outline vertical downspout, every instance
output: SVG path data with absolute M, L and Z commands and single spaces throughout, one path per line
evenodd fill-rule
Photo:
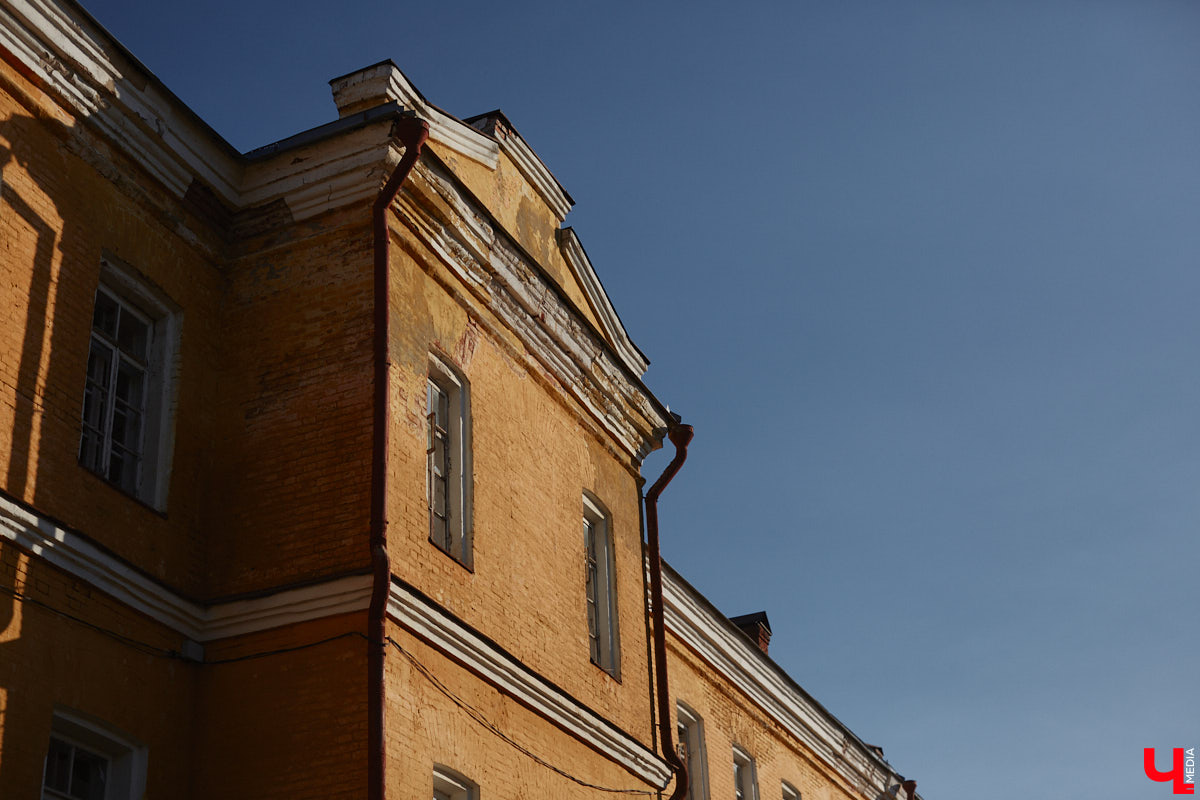
M 667 434 L 676 448 L 676 455 L 646 495 L 646 510 L 651 586 L 652 615 L 654 620 L 655 682 L 657 687 L 660 734 L 664 758 L 671 767 L 676 779 L 670 800 L 678 800 L 686 794 L 688 787 L 688 777 L 686 767 L 679 758 L 673 746 L 674 739 L 671 729 L 670 700 L 668 683 L 662 587 L 662 577 L 657 508 L 658 497 L 681 468 L 687 456 L 687 448 L 694 435 L 693 426 L 674 422 Z
M 374 367 L 373 424 L 370 525 L 370 551 L 373 574 L 373 585 L 368 614 L 367 652 L 368 762 L 368 800 L 385 800 L 385 688 L 384 657 L 386 645 L 386 612 L 391 576 L 387 547 L 386 493 L 389 446 L 389 286 L 389 243 L 388 210 L 419 157 L 420 150 L 429 132 L 428 123 L 414 116 L 406 115 L 393 122 L 391 137 L 406 146 L 404 154 L 373 204 L 372 217 L 374 241 L 374 330 L 373 345 Z

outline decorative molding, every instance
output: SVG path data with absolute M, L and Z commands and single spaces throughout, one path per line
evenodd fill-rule
M 197 178 L 212 187 L 222 201 L 234 211 L 283 198 L 297 221 L 337 207 L 375 197 L 387 169 L 388 113 L 335 122 L 257 151 L 277 150 L 284 158 L 248 162 L 201 121 L 83 12 L 52 0 L 6 0 L 0 7 L 0 43 L 73 115 L 157 179 L 172 195 L 182 198 Z M 477 144 L 459 146 L 486 160 L 489 147 L 494 168 L 499 145 L 463 123 L 453 121 L 460 138 Z M 451 119 L 426 103 L 421 112 Z
M 648 784 L 661 788 L 665 787 L 671 776 L 670 767 L 655 753 L 614 725 L 583 706 L 434 604 L 393 582 L 389 598 L 388 613 L 394 620 L 504 692 L 548 719 L 605 755 Z
M 633 343 L 629 336 L 590 262 L 574 229 L 568 227 L 557 230 L 559 245 L 564 257 L 597 315 L 605 332 L 613 343 L 614 348 L 629 370 L 639 377 L 643 376 L 650 363 Z
M 401 109 L 393 104 L 390 113 L 380 113 L 357 129 L 336 133 L 339 123 L 322 127 L 330 129 L 330 134 L 313 140 L 279 148 L 273 154 L 260 158 L 246 167 L 242 201 L 247 207 L 261 206 L 280 198 L 286 202 L 294 220 L 300 221 L 350 203 L 371 201 L 377 196 L 389 170 L 400 159 L 389 143 L 390 125 Z M 274 145 L 251 153 L 256 154 L 270 152 Z M 354 120 L 338 121 L 356 124 Z
M 495 139 L 504 153 L 512 160 L 522 174 L 556 216 L 557 221 L 561 224 L 573 206 L 573 201 L 545 164 L 501 112 L 496 111 L 470 119 L 468 124 Z
M 302 587 L 281 591 L 255 598 L 220 603 L 207 607 L 202 635 L 197 641 L 210 641 L 340 614 L 366 610 L 369 606 L 373 577 L 365 574 L 348 576 Z
M 573 204 L 557 180 L 541 160 L 520 135 L 513 131 L 506 131 L 499 140 L 502 149 L 513 161 L 554 213 L 560 223 L 565 219 Z
M 665 563 L 663 569 L 663 593 L 665 622 L 668 631 L 712 665 L 719 674 L 753 701 L 794 737 L 839 771 L 850 784 L 873 799 L 900 778 L 888 764 L 877 757 L 845 726 L 794 684 L 789 677 Z
M 430 159 L 420 161 L 396 200 L 400 218 L 521 340 L 533 360 L 548 373 L 638 462 L 657 445 L 656 432 L 669 425 L 635 372 L 557 291 L 552 283 L 503 230 L 486 209 L 469 195 L 447 169 Z
M 0 537 L 30 552 L 54 566 L 196 642 L 206 642 L 368 608 L 373 576 L 356 575 L 242 600 L 229 601 L 206 606 L 181 597 L 80 536 L 6 498 L 0 497 Z M 642 780 L 654 786 L 665 786 L 671 774 L 668 766 L 654 752 L 531 671 L 437 607 L 393 583 L 388 608 L 391 617 L 464 664 L 507 693 L 614 760 Z
M 182 597 L 154 581 L 80 536 L 6 498 L 0 497 L 0 536 L 31 552 L 75 578 L 85 581 L 128 606 L 200 643 L 368 608 L 371 587 L 371 575 L 351 576 L 244 600 L 232 601 L 206 606 Z
M 430 104 L 394 63 L 386 61 L 335 79 L 330 83 L 336 104 L 343 115 L 389 102 L 396 102 L 415 111 L 429 123 L 431 140 L 439 143 L 494 170 L 497 166 L 499 152 L 504 152 L 556 216 L 560 224 L 573 206 L 573 201 L 539 157 L 510 125 L 499 123 L 489 114 L 474 123 L 461 120 Z M 479 127 L 480 123 L 490 123 L 486 129 Z
M 7 0 L 0 9 L 0 45 L 16 55 L 36 78 L 71 107 L 73 112 L 90 123 L 179 197 L 184 196 L 195 174 L 210 185 L 228 204 L 237 205 L 240 167 L 231 149 L 195 117 L 86 16 L 73 9 L 67 10 L 52 0 Z M 123 67 L 136 74 L 126 76 Z
M 443 145 L 494 170 L 498 164 L 499 144 L 494 140 L 428 102 L 397 66 L 389 60 L 330 81 L 331 89 L 340 112 L 345 113 L 345 109 L 363 110 L 368 107 L 394 102 L 414 111 L 428 122 L 430 127 L 430 139 Z

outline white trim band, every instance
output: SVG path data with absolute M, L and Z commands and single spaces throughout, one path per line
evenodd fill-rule
M 350 576 L 308 586 L 280 591 L 266 596 L 205 606 L 184 598 L 145 576 L 75 533 L 65 529 L 5 498 L 0 498 L 0 537 L 45 559 L 48 563 L 97 588 L 128 606 L 198 642 L 211 641 L 348 612 L 364 610 L 368 607 L 372 580 L 370 575 Z
M 650 364 L 633 343 L 619 318 L 573 228 L 567 227 L 558 230 L 559 245 L 564 257 L 596 313 L 605 332 L 613 343 L 614 349 L 630 371 L 639 378 L 643 375 Z
M 656 787 L 665 787 L 671 776 L 670 767 L 656 754 L 615 726 L 524 667 L 517 661 L 436 606 L 407 589 L 392 583 L 387 613 L 397 622 L 470 669 L 501 690 L 598 750 L 642 780 Z
M 395 200 L 400 220 L 458 276 L 502 322 L 520 338 L 530 356 L 634 458 L 638 462 L 659 445 L 654 434 L 669 424 L 638 381 L 639 375 L 583 319 L 485 209 L 460 190 L 456 177 L 433 161 L 419 161 Z
M 778 668 L 724 618 L 717 614 L 665 564 L 663 570 L 663 593 L 665 624 L 670 633 L 692 649 L 713 666 L 717 672 L 764 710 L 793 737 L 804 744 L 833 767 L 851 784 L 871 798 L 886 791 L 898 775 L 864 748 L 856 737 L 829 713 L 791 686 Z

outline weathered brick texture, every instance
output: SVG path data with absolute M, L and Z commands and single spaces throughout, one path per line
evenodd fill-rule
M 701 718 L 707 757 L 707 775 L 711 798 L 734 797 L 733 748 L 737 745 L 754 759 L 760 798 L 780 798 L 784 781 L 798 789 L 805 800 L 856 800 L 862 797 L 833 767 L 814 754 L 732 684 L 718 669 L 701 658 L 668 631 L 669 682 L 673 698 L 687 706 Z M 677 723 L 677 705 L 672 705 L 672 731 Z
M 387 132 L 397 112 L 387 105 L 244 157 L 232 154 L 170 97 L 130 110 L 123 95 L 158 86 L 109 39 L 93 32 L 124 75 L 93 88 L 105 110 L 117 109 L 132 141 L 163 146 L 167 168 L 112 139 L 98 120 L 73 116 L 63 88 L 0 46 L 0 481 L 0 783 L 0 797 L 36 797 L 55 711 L 83 714 L 150 748 L 146 798 L 362 798 L 368 794 L 368 625 L 365 596 L 370 559 L 374 377 L 374 247 L 369 194 L 400 157 Z M 471 777 L 486 798 L 595 798 L 599 787 L 653 793 L 594 737 L 569 732 L 511 696 L 479 664 L 511 657 L 583 719 L 596 715 L 645 749 L 655 745 L 637 453 L 653 446 L 667 413 L 619 362 L 626 343 L 559 249 L 558 228 L 566 201 L 546 174 L 531 179 L 529 156 L 500 146 L 514 132 L 495 128 L 476 147 L 498 147 L 495 168 L 452 150 L 453 137 L 435 136 L 390 216 L 387 543 L 393 577 L 473 632 L 490 651 L 477 663 L 410 619 L 389 619 L 384 678 L 387 798 L 430 798 L 435 764 Z M 80 465 L 81 418 L 96 291 L 106 258 L 180 311 L 168 491 L 164 507 L 138 500 Z M 674 639 L 669 650 L 673 691 L 704 719 L 711 797 L 731 797 L 734 742 L 755 757 L 761 798 L 776 797 L 785 779 L 810 800 L 862 798 L 841 773 L 795 740 L 716 669 Z M 469 385 L 472 505 L 470 568 L 429 541 L 426 394 L 432 356 L 451 366 Z M 583 526 L 585 492 L 603 505 L 613 551 L 620 670 L 605 671 L 590 661 Z M 189 136 L 198 160 L 215 147 L 220 168 L 168 152 Z M 82 86 L 90 77 L 46 56 L 45 67 Z M 196 650 L 180 631 L 208 640 L 200 664 L 178 656 Z M 449 266 L 457 262 L 487 275 L 473 283 Z M 60 37 L 83 36 L 93 24 L 83 19 Z M 291 597 L 287 608 L 254 606 Z

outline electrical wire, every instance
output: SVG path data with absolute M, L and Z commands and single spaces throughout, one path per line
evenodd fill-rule
M 259 652 L 224 659 L 206 660 L 201 663 L 205 665 L 216 665 L 233 663 L 312 648 L 326 643 L 350 637 L 357 637 L 365 640 L 369 640 L 366 635 L 358 631 L 349 631 L 312 642 L 294 646 Z
M 659 792 L 637 789 L 624 789 L 607 787 L 591 783 L 572 774 L 546 761 L 510 737 L 488 719 L 478 710 L 453 692 L 424 665 L 395 640 L 388 636 L 387 641 L 408 660 L 411 665 L 420 673 L 440 692 L 480 725 L 535 762 L 561 776 L 586 788 L 609 793 L 618 794 L 653 796 Z
M 74 615 L 56 608 L 42 601 L 9 587 L 0 586 L 0 591 L 11 596 L 19 602 L 35 605 L 61 617 L 68 619 L 116 640 L 145 654 L 166 658 L 183 658 L 182 654 L 176 651 L 149 644 L 90 622 Z
M 349 631 L 312 642 L 298 645 L 251 653 L 223 659 L 199 660 L 189 657 L 178 651 L 149 644 L 96 624 L 64 611 L 10 587 L 0 586 L 0 592 L 10 595 L 19 602 L 32 604 L 59 616 L 70 620 L 117 641 L 145 654 L 162 658 L 180 660 L 201 665 L 217 665 L 234 663 L 307 649 L 340 639 L 351 637 L 357 637 L 367 640 L 366 635 L 358 631 Z
M 356 637 L 368 640 L 366 635 L 358 631 L 349 631 L 309 643 L 247 654 L 224 659 L 199 661 L 185 656 L 178 651 L 149 644 L 96 624 L 64 611 L 10 587 L 0 586 L 0 592 L 9 595 L 19 602 L 32 604 L 111 638 L 142 653 L 163 658 L 182 660 L 203 665 L 217 665 L 234 663 L 307 649 L 348 637 Z M 654 796 L 659 792 L 637 789 L 613 788 L 590 783 L 545 760 L 506 734 L 479 711 L 453 692 L 425 666 L 395 640 L 388 636 L 387 640 L 404 658 L 437 689 L 480 725 L 538 764 L 575 783 L 589 789 L 615 794 Z

